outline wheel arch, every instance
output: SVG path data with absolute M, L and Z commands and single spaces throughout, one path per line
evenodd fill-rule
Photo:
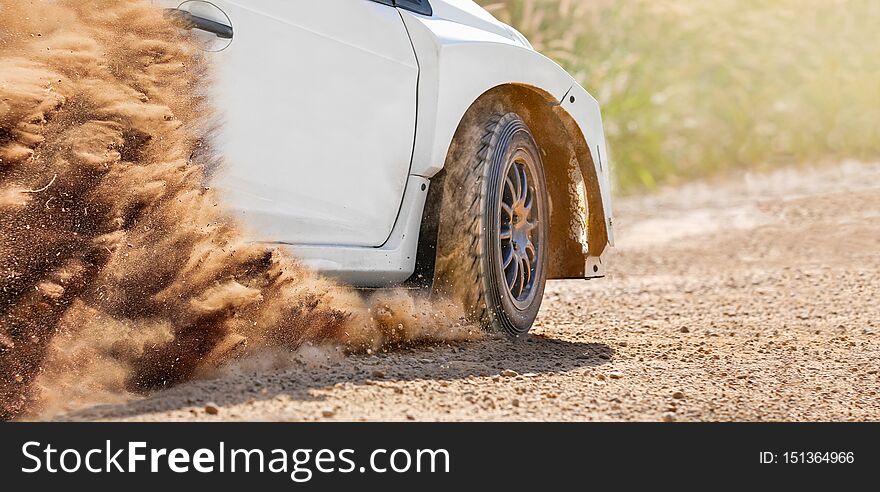
M 457 155 L 457 147 L 470 138 L 467 130 L 479 124 L 480 119 L 496 113 L 516 112 L 528 125 L 541 151 L 550 204 L 550 258 L 548 279 L 585 278 L 588 257 L 600 257 L 609 241 L 602 191 L 603 181 L 594 163 L 591 148 L 576 121 L 551 93 L 536 87 L 519 83 L 507 83 L 493 87 L 478 97 L 465 112 L 458 125 L 447 152 L 444 168 L 432 178 L 422 223 L 414 279 L 432 279 L 440 207 L 444 186 L 445 169 L 463 156 Z

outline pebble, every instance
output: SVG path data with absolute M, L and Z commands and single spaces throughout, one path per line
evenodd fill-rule
M 519 375 L 517 372 L 509 369 L 504 369 L 500 374 L 501 376 L 508 377 L 514 377 Z
M 381 379 L 385 378 L 385 372 L 380 370 L 376 370 L 371 373 L 371 377 L 379 379 Z
M 610 372 L 606 375 L 612 379 L 620 379 L 624 377 L 624 374 L 621 372 Z
M 689 333 L 690 331 L 688 327 L 681 327 L 680 332 L 683 333 Z
M 662 415 L 662 421 L 665 422 L 673 422 L 677 419 L 676 418 L 675 414 L 671 412 L 667 412 Z
M 326 409 L 322 411 L 322 416 L 325 418 L 331 418 L 335 416 L 335 411 L 331 409 Z
M 676 399 L 684 399 L 685 397 L 684 393 L 680 391 L 677 391 L 673 393 L 672 397 Z
M 212 415 L 218 415 L 220 410 L 219 411 L 219 407 L 215 404 L 209 403 L 205 405 L 204 410 L 207 414 Z

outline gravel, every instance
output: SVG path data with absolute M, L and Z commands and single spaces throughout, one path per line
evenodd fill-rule
M 616 202 L 617 245 L 609 259 L 611 276 L 605 280 L 552 282 L 548 286 L 545 302 L 532 336 L 514 343 L 494 335 L 483 341 L 345 358 L 329 368 L 301 365 L 257 372 L 238 371 L 214 380 L 195 381 L 126 403 L 89 408 L 60 417 L 64 419 L 153 420 L 214 420 L 209 411 L 192 412 L 194 401 L 214 401 L 224 409 L 222 419 L 261 420 L 450 420 L 614 420 L 659 421 L 880 420 L 880 339 L 880 165 L 847 163 L 813 170 L 797 169 L 698 183 Z M 387 368 L 386 372 L 363 370 L 375 366 Z

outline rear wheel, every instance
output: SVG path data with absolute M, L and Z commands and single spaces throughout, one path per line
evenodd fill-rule
M 452 161 L 447 165 L 440 216 L 435 274 L 435 289 L 439 294 L 458 300 L 464 307 L 469 317 L 488 328 L 499 330 L 512 336 L 519 336 L 528 332 L 536 317 L 543 297 L 547 266 L 549 205 L 540 151 L 527 125 L 516 113 L 488 117 L 460 134 Z

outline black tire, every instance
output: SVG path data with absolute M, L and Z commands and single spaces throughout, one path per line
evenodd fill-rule
M 525 122 L 514 112 L 465 123 L 472 128 L 460 129 L 447 164 L 440 213 L 434 283 L 436 293 L 460 302 L 469 318 L 488 329 L 497 330 L 514 337 L 524 336 L 531 328 L 540 308 L 547 276 L 549 204 L 540 150 Z

